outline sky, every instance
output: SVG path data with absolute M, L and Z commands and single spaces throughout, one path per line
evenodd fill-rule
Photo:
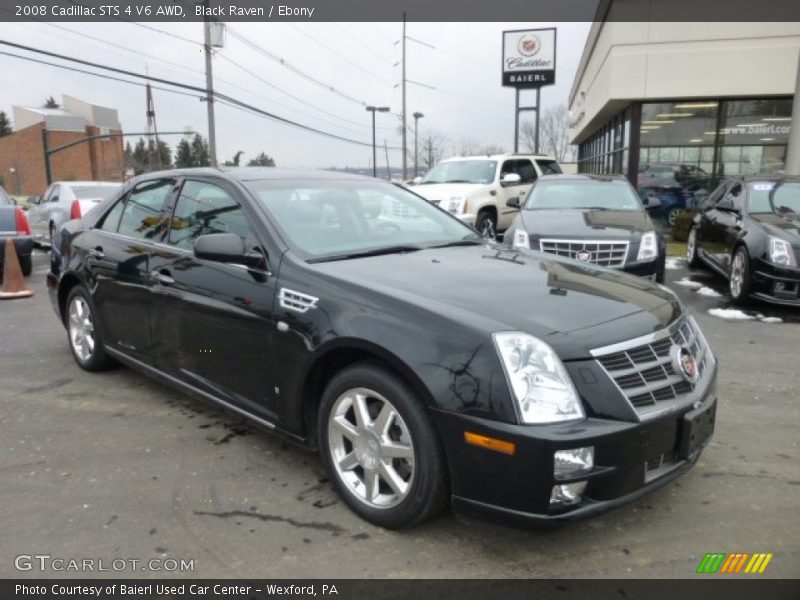
M 390 107 L 391 113 L 377 113 L 377 146 L 401 147 L 399 116 L 402 108 L 399 71 L 401 23 L 229 23 L 224 47 L 213 56 L 214 89 L 264 110 L 327 132 L 371 145 L 371 120 L 362 103 Z M 554 26 L 558 29 L 556 84 L 542 89 L 543 110 L 566 102 L 591 23 L 408 23 L 407 35 L 435 48 L 409 40 L 407 44 L 407 79 L 414 82 L 407 85 L 407 115 L 417 111 L 426 115 L 419 121 L 420 137 L 431 128 L 454 142 L 463 139 L 513 150 L 514 89 L 501 86 L 501 31 Z M 0 39 L 204 88 L 203 23 L 111 23 L 0 23 Z M 217 157 L 220 163 L 243 150 L 243 163 L 263 151 L 274 158 L 278 166 L 319 168 L 370 166 L 372 146 L 361 146 L 313 134 L 216 102 Z M 51 95 L 58 100 L 65 94 L 117 109 L 124 132 L 146 131 L 146 105 L 144 88 L 0 55 L 0 68 L 4 81 L 0 109 L 12 117 L 12 105 L 39 106 Z M 190 128 L 207 136 L 206 105 L 200 98 L 153 91 L 158 131 L 183 131 Z M 391 166 L 401 166 L 401 151 L 389 150 Z M 522 92 L 522 104 L 533 104 L 534 92 Z M 163 138 L 173 147 L 181 136 L 167 136 Z M 315 84 L 292 68 L 318 80 Z M 3 46 L 0 50 L 29 55 Z

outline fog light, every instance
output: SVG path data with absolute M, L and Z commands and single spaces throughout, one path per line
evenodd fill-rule
M 786 286 L 785 286 L 784 282 L 776 282 L 775 287 L 775 289 L 779 291 L 783 291 L 784 290 Z
M 554 456 L 554 474 L 556 478 L 570 478 L 575 476 L 592 470 L 594 466 L 594 447 L 582 447 L 572 449 L 555 451 Z
M 585 481 L 568 484 L 556 485 L 552 488 L 550 503 L 551 506 L 564 506 L 578 503 L 581 499 L 581 495 L 585 489 L 587 484 Z

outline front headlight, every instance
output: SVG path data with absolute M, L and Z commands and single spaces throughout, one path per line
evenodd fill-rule
M 466 196 L 452 196 L 449 200 L 448 205 L 448 209 L 450 213 L 457 214 L 464 214 L 466 211 Z
M 524 248 L 529 249 L 530 247 L 529 237 L 526 231 L 520 229 L 516 229 L 513 234 L 512 243 L 513 247 L 520 248 Z
M 584 418 L 584 413 L 577 393 L 564 365 L 549 345 L 535 337 L 521 332 L 499 332 L 493 334 L 493 339 L 505 371 L 510 386 L 518 405 L 521 422 L 528 424 L 543 424 Z
M 657 237 L 655 231 L 648 231 L 643 234 L 641 238 L 637 257 L 637 261 L 647 261 L 656 258 L 658 254 L 658 248 Z
M 777 265 L 784 266 L 793 267 L 797 266 L 796 259 L 793 248 L 790 243 L 782 239 L 770 236 L 769 241 L 769 254 L 770 262 Z

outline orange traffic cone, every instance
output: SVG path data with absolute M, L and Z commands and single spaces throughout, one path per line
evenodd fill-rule
M 9 238 L 6 242 L 3 269 L 3 285 L 0 291 L 0 300 L 7 299 L 21 298 L 33 296 L 34 292 L 26 285 L 13 240 Z

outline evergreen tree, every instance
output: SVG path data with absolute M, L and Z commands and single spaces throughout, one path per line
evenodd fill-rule
M 232 160 L 226 160 L 223 164 L 223 166 L 236 166 L 236 167 L 240 166 L 240 160 L 241 156 L 243 153 L 243 151 L 237 151 Z
M 43 105 L 43 108 L 53 109 L 57 109 L 61 107 L 60 106 L 56 101 L 52 95 L 48 97 Z
M 274 159 L 262 152 L 258 155 L 252 159 L 248 162 L 248 166 L 259 166 L 274 167 L 275 163 Z
M 0 137 L 8 135 L 12 133 L 11 123 L 4 111 L 0 111 Z
M 175 158 L 175 167 L 180 168 L 185 168 L 194 166 L 192 163 L 192 149 L 189 142 L 185 137 L 178 143 Z
M 133 150 L 132 157 L 134 172 L 138 174 L 144 172 L 148 169 L 149 161 L 149 155 L 146 143 L 144 138 L 139 138 Z
M 205 167 L 210 165 L 209 149 L 207 141 L 199 134 L 196 133 L 191 143 L 191 150 L 192 166 L 199 167 Z

